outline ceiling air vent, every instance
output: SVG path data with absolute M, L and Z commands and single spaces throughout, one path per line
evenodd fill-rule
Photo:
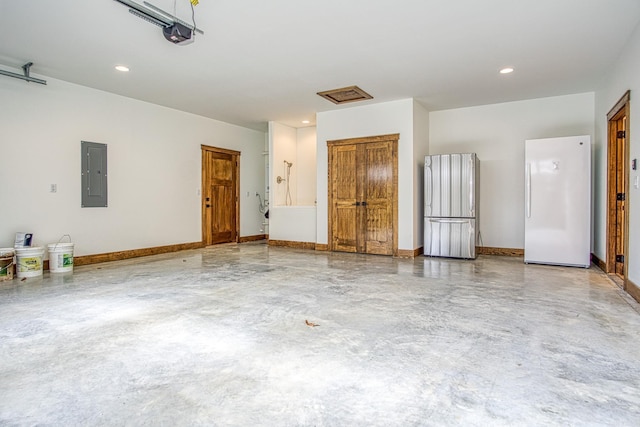
M 356 86 L 351 86 L 343 88 L 316 93 L 320 96 L 334 103 L 339 105 L 345 103 L 360 101 L 369 99 L 373 99 L 373 97 L 358 87 Z

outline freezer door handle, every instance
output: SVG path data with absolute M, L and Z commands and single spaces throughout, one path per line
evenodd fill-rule
M 525 197 L 526 203 L 526 212 L 527 218 L 531 218 L 531 165 L 530 163 L 526 163 L 526 193 Z
M 468 221 L 470 220 L 462 219 L 430 219 L 429 221 L 433 223 L 443 223 L 458 224 L 462 224 L 470 222 Z

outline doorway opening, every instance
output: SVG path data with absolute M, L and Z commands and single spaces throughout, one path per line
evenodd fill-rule
M 240 152 L 236 151 L 202 145 L 202 241 L 205 246 L 222 243 L 238 242 L 239 230 L 239 162 Z
M 628 195 L 629 175 L 628 167 L 629 151 L 629 123 L 630 93 L 628 90 L 607 115 L 608 124 L 607 159 L 607 217 L 606 252 L 606 273 L 610 275 L 615 282 L 622 285 L 623 289 L 627 290 L 628 234 L 629 214 L 626 200 Z

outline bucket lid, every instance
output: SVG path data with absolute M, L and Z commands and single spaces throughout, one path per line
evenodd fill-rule
M 0 248 L 0 257 L 13 256 L 14 254 L 14 248 Z
M 51 250 L 60 249 L 73 249 L 74 245 L 74 243 L 64 242 L 66 243 L 58 243 L 48 244 L 48 248 L 51 252 Z
M 44 252 L 44 249 L 41 247 L 21 247 L 23 248 L 18 247 L 20 248 L 15 248 L 15 250 L 16 254 L 23 253 L 28 253 L 32 252 L 37 253 Z

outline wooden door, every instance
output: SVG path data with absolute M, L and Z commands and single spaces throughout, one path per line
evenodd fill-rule
M 388 255 L 393 255 L 393 203 L 394 193 L 393 188 L 392 141 L 379 142 L 359 144 L 359 148 L 362 152 L 361 156 L 362 160 L 362 202 L 361 211 L 364 216 L 360 219 L 362 226 L 360 252 L 373 254 Z
M 333 221 L 331 228 L 333 237 L 331 250 L 349 252 L 359 252 L 357 237 L 361 230 L 357 230 L 357 224 L 361 221 L 357 216 L 362 213 L 357 209 L 356 169 L 357 165 L 356 156 L 357 146 L 353 144 L 332 147 L 330 151 L 330 173 L 333 178 L 333 184 L 330 188 L 333 200 L 331 217 Z
M 202 201 L 203 241 L 205 245 L 233 242 L 237 242 L 238 237 L 239 209 L 238 203 L 239 197 L 239 152 L 202 146 Z
M 397 255 L 397 148 L 398 134 L 377 137 L 361 138 L 336 141 L 329 141 L 329 207 L 329 242 L 330 250 L 385 255 Z
M 607 272 L 615 274 L 625 280 L 626 276 L 625 264 L 628 245 L 627 240 L 628 213 L 626 200 L 628 196 L 628 178 L 627 161 L 629 157 L 628 130 L 628 123 L 629 93 L 627 92 L 611 111 L 608 115 L 608 202 L 607 225 Z

